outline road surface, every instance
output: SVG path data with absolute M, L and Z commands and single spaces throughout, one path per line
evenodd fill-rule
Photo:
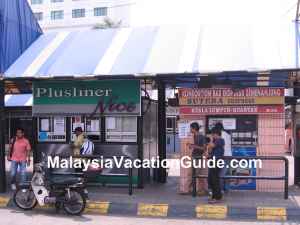
M 266 221 L 268 222 L 246 221 L 231 221 L 225 220 L 221 221 L 211 220 L 203 220 L 191 219 L 187 220 L 179 219 L 170 219 L 146 218 L 126 217 L 108 216 L 90 215 L 86 215 L 79 217 L 71 217 L 64 215 L 59 215 L 54 213 L 30 212 L 25 212 L 17 210 L 9 209 L 0 209 L 0 224 L 3 225 L 77 225 L 81 224 L 88 225 L 141 225 L 183 225 L 232 225 L 236 224 L 241 225 L 255 225 L 259 224 L 264 225 L 274 225 L 278 224 L 285 225 L 293 225 L 300 224 L 297 222 L 288 222 L 284 223 L 280 222 L 274 222 Z

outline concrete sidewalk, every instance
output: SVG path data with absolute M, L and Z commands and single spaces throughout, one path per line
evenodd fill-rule
M 137 216 L 155 216 L 187 218 L 217 218 L 222 219 L 226 218 L 239 219 L 295 220 L 300 220 L 300 188 L 294 186 L 289 189 L 289 198 L 285 201 L 283 193 L 260 192 L 254 191 L 231 191 L 227 194 L 225 194 L 224 199 L 220 204 L 211 206 L 207 204 L 207 197 L 193 197 L 190 195 L 184 195 L 178 194 L 179 172 L 179 167 L 169 169 L 169 176 L 166 184 L 162 184 L 152 183 L 146 184 L 144 189 L 134 189 L 132 196 L 128 195 L 128 188 L 106 187 L 100 186 L 88 188 L 90 201 L 87 207 L 87 212 L 95 212 L 101 214 L 109 214 Z M 7 204 L 13 193 L 9 193 L 4 194 L 0 194 L 0 206 L 9 206 L 13 207 L 12 201 Z
M 168 177 L 168 182 L 165 184 L 147 184 L 144 189 L 139 189 L 135 188 L 132 196 L 128 196 L 128 188 L 104 187 L 89 187 L 90 194 L 89 192 L 90 199 L 95 200 L 126 203 L 138 203 L 140 202 L 157 204 L 157 203 L 180 204 L 184 205 L 207 204 L 207 196 L 193 197 L 190 195 L 186 195 L 178 194 L 178 177 Z M 300 210 L 300 188 L 294 186 L 289 189 L 289 199 L 285 200 L 284 198 L 284 194 L 280 192 L 274 193 L 270 192 L 244 191 L 231 191 L 227 194 L 225 194 L 222 203 L 237 207 L 249 207 L 266 206 L 283 207 L 296 208 Z
M 190 195 L 182 195 L 177 193 L 178 181 L 178 177 L 169 177 L 167 184 L 147 184 L 144 189 L 135 189 L 132 196 L 128 195 L 128 188 L 104 187 L 89 187 L 89 201 L 87 212 L 95 212 L 99 214 L 108 214 L 132 216 L 144 216 L 184 218 L 190 218 L 239 219 L 281 220 L 300 220 L 300 189 L 296 186 L 289 189 L 289 199 L 284 200 L 283 193 L 265 193 L 253 191 L 231 191 L 225 195 L 224 200 L 218 205 L 207 205 L 207 197 L 193 197 Z M 12 193 L 8 193 L 1 196 L 7 199 L 12 197 Z M 13 207 L 12 200 L 8 205 Z

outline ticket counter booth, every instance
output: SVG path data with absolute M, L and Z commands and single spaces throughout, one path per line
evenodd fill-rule
M 66 156 L 72 155 L 72 148 L 70 147 L 75 138 L 74 131 L 76 127 L 81 127 L 88 138 L 93 141 L 95 147 L 94 154 L 103 156 L 104 159 L 110 157 L 117 156 L 125 156 L 134 159 L 141 159 L 156 157 L 157 153 L 157 127 L 156 120 L 151 120 L 151 117 L 156 116 L 156 104 L 149 103 L 149 99 L 145 100 L 141 95 L 140 80 L 94 80 L 90 81 L 74 80 L 63 80 L 57 81 L 33 81 L 33 115 L 36 119 L 37 125 L 36 139 L 37 137 L 37 153 L 44 152 L 48 154 Z M 98 177 L 94 182 L 113 184 L 124 184 L 128 182 L 127 178 L 117 176 L 117 174 L 126 173 L 123 169 L 113 168 L 102 171 L 112 176 Z M 152 173 L 146 169 L 133 169 L 133 183 L 142 188 L 144 183 Z M 151 141 L 152 148 L 147 147 Z
M 177 107 L 168 106 L 167 108 L 166 106 L 166 150 L 168 154 L 178 153 L 180 148 L 179 146 L 180 146 L 178 135 L 178 131 L 177 122 L 179 115 L 179 108 Z
M 224 128 L 231 136 L 231 152 L 232 156 L 257 156 L 257 149 L 258 134 L 257 136 L 258 128 L 258 124 L 257 115 L 222 115 L 218 116 L 206 116 L 206 132 L 209 133 L 215 124 L 219 122 L 223 124 Z M 256 181 L 251 179 L 247 180 L 234 180 L 228 183 L 229 189 L 246 190 L 256 190 Z M 243 175 L 250 176 L 256 176 L 256 168 L 239 168 L 230 170 L 230 174 L 239 176 Z
M 284 130 L 285 126 L 284 107 L 284 88 L 262 87 L 253 87 L 249 88 L 242 88 L 235 90 L 231 88 L 185 88 L 179 89 L 180 118 L 179 125 L 179 135 L 181 139 L 181 156 L 191 154 L 186 145 L 187 142 L 193 141 L 189 131 L 189 125 L 193 122 L 198 122 L 202 127 L 201 132 L 207 134 L 217 122 L 222 122 L 225 129 L 231 135 L 232 151 L 232 156 L 280 156 L 284 155 Z M 230 189 L 268 191 L 283 191 L 283 181 L 258 181 L 244 179 L 246 180 L 232 180 L 229 185 Z M 263 168 L 237 168 L 230 171 L 233 175 L 262 175 L 271 176 L 282 175 L 284 171 L 284 164 L 281 162 L 263 161 Z M 181 167 L 180 188 L 181 192 L 189 192 L 190 172 Z

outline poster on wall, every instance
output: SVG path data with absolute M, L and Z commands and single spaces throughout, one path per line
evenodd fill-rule
M 96 120 L 91 120 L 90 131 L 92 132 L 96 132 L 100 131 L 100 124 L 99 119 L 94 119 Z
M 114 117 L 107 117 L 106 119 L 106 123 L 107 129 L 111 130 L 116 129 L 116 118 Z
M 220 123 L 222 123 L 225 130 L 235 130 L 236 128 L 236 118 L 209 118 L 208 125 L 210 131 L 215 125 L 215 124 Z
M 180 139 L 188 138 L 190 131 L 189 123 L 187 122 L 179 122 L 178 125 L 178 135 Z
M 65 132 L 65 121 L 64 117 L 54 117 L 54 132 L 57 134 L 64 134 Z
M 40 130 L 43 132 L 48 132 L 50 129 L 49 119 L 47 118 L 43 119 L 41 119 L 41 126 Z
M 58 142 L 62 142 L 66 140 L 65 121 L 67 120 L 63 117 L 48 117 L 46 118 L 39 118 L 38 123 L 38 141 L 43 142 L 53 142 L 57 141 Z
M 233 179 L 229 181 L 229 188 L 235 190 L 255 190 L 256 188 L 256 180 L 252 179 Z M 237 176 L 256 176 L 256 170 L 252 160 L 252 165 L 248 159 L 248 167 L 244 167 L 232 168 L 229 171 L 230 175 Z M 242 156 L 256 156 L 256 147 L 247 147 L 241 146 L 239 147 L 233 147 L 232 151 L 232 155 L 241 157 Z

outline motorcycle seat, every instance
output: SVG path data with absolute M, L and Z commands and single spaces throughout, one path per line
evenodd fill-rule
M 60 176 L 53 176 L 52 178 L 51 176 L 51 180 L 50 178 L 52 184 L 57 185 L 71 185 L 82 182 L 82 178 L 78 177 L 74 177 Z
M 28 182 L 24 181 L 26 182 L 22 182 L 18 184 L 18 187 L 21 188 L 29 188 L 31 186 L 31 182 L 27 181 Z

